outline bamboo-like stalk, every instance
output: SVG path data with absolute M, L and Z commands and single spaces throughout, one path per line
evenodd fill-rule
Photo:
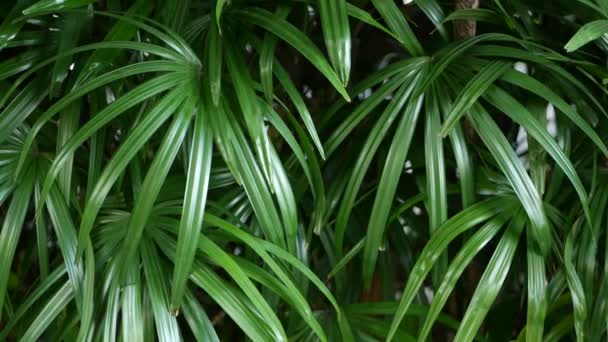
M 472 20 L 466 21 L 456 21 L 454 24 L 454 35 L 455 39 L 461 39 L 475 36 L 476 32 L 476 21 Z M 475 8 L 479 8 L 479 0 L 455 0 L 455 9 L 457 10 Z

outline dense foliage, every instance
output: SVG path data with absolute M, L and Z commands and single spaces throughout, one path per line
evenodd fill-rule
M 608 322 L 608 158 L 608 69 L 608 2 L 604 0 L 485 0 L 469 9 L 466 0 L 162 0 L 9 0 L 0 2 L 0 340 L 175 341 L 179 340 L 328 341 L 475 341 L 605 341 Z

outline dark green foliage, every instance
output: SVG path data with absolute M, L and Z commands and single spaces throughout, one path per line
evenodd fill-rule
M 255 1 L 251 0 L 15 0 L 0 5 L 0 340 L 160 341 L 377 341 L 486 341 L 598 341 L 606 339 L 608 322 L 608 235 L 605 230 L 608 201 L 607 93 L 608 2 L 601 0 L 554 1 L 482 0 L 480 8 L 456 10 L 450 1 L 336 0 Z M 472 37 L 453 39 L 455 22 L 476 21 L 477 28 Z

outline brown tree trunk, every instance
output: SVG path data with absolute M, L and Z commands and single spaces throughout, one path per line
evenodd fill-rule
M 470 20 L 468 21 L 458 21 L 454 22 L 454 35 L 455 39 L 460 39 L 472 37 L 476 35 L 476 21 Z M 455 0 L 455 9 L 458 10 L 464 9 L 479 8 L 479 0 Z
M 455 40 L 465 39 L 476 36 L 476 21 L 472 20 L 466 21 L 455 21 L 453 25 L 454 32 L 453 32 Z M 474 144 L 477 143 L 477 137 L 473 127 L 469 121 L 464 117 L 463 124 L 463 128 L 467 137 L 469 142 Z M 479 8 L 479 0 L 455 0 L 455 9 L 458 10 L 464 9 Z

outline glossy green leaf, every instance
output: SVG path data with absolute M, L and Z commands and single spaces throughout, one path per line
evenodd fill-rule
M 310 39 L 295 27 L 286 21 L 264 10 L 256 8 L 238 12 L 243 18 L 252 23 L 266 29 L 284 40 L 295 48 L 301 53 L 324 75 L 339 93 L 348 101 L 350 101 L 349 95 L 336 74 L 332 69 L 322 54 Z
M 336 221 L 335 236 L 335 245 L 338 253 L 342 252 L 345 230 L 358 192 L 366 172 L 371 162 L 372 158 L 394 121 L 409 98 L 413 90 L 413 85 L 407 83 L 402 85 L 393 98 L 374 127 L 373 127 L 365 144 L 360 153 L 346 187 L 345 193 L 340 205 Z M 367 240 L 366 245 L 369 249 L 374 245 L 379 246 L 383 233 L 384 225 L 381 223 L 374 228 L 383 230 L 374 232 L 374 239 L 371 243 Z M 397 166 L 400 174 L 403 163 L 396 165 L 391 159 L 387 159 L 392 173 Z M 402 124 L 402 132 L 413 128 L 406 125 L 409 117 L 405 116 L 401 121 L 406 123 Z M 383 210 L 377 214 L 379 221 L 389 213 L 385 208 L 380 208 Z M 395 187 L 389 183 L 395 183 L 394 177 L 385 177 L 387 184 L 387 188 Z M 368 250 L 369 255 L 366 262 L 370 263 L 375 260 L 370 259 L 375 252 Z M 369 263 L 368 267 L 369 277 L 373 265 Z M 378 205 L 387 205 L 377 200 Z M 385 196 L 381 191 L 378 196 Z M 398 139 L 403 137 L 395 135 Z M 374 222 L 370 218 L 370 223 Z
M 545 258 L 535 246 L 535 242 L 530 235 L 527 239 L 528 247 L 527 253 L 528 275 L 527 283 L 528 289 L 527 321 L 526 330 L 526 341 L 530 342 L 535 341 L 542 340 L 547 309 L 547 283 L 545 265 Z
M 240 108 L 245 120 L 246 128 L 254 144 L 255 149 L 258 155 L 262 169 L 267 180 L 271 184 L 273 179 L 270 156 L 270 141 L 264 126 L 261 109 L 252 86 L 253 82 L 249 73 L 246 67 L 245 61 L 243 56 L 235 51 L 234 46 L 231 45 L 227 50 L 226 60 L 228 68 L 237 97 Z
M 43 190 L 41 196 L 41 200 L 44 201 L 55 178 L 65 163 L 78 147 L 93 135 L 99 129 L 113 119 L 120 115 L 133 106 L 174 86 L 180 81 L 172 75 L 165 75 L 165 77 L 159 77 L 141 85 L 128 94 L 113 103 L 97 114 L 65 142 L 52 164 L 45 179 Z M 165 109 L 160 106 L 150 114 L 149 118 L 153 118 Z M 184 97 L 178 96 L 174 98 L 167 97 L 164 106 L 170 100 L 178 102 Z M 33 136 L 31 132 L 28 138 L 33 140 Z M 141 132 L 148 134 L 154 133 L 152 132 Z M 20 158 L 24 159 L 24 153 Z M 134 140 L 140 144 L 141 141 Z M 178 93 L 174 90 L 173 94 Z M 145 119 L 142 123 L 146 123 Z
M 82 282 L 83 294 L 80 324 L 80 328 L 78 334 L 78 339 L 85 339 L 92 334 L 93 330 L 91 327 L 94 326 L 93 318 L 95 307 L 95 258 L 92 244 L 89 239 L 85 248 L 84 263 L 85 264 L 84 275 Z
M 262 89 L 266 98 L 267 102 L 272 103 L 274 95 L 273 82 L 273 68 L 274 70 L 276 48 L 278 37 L 269 32 L 266 32 L 263 39 L 261 48 L 259 48 L 260 55 L 259 59 L 260 79 Z M 290 7 L 281 5 L 275 10 L 275 15 L 282 19 L 286 18 L 290 11 Z
M 273 147 L 270 152 L 271 166 L 273 169 L 273 178 L 272 183 L 273 191 L 277 199 L 279 210 L 281 216 L 287 247 L 288 250 L 295 254 L 297 253 L 296 243 L 298 231 L 298 220 L 295 196 L 286 172 L 277 154 L 276 150 Z
M 119 55 L 121 50 L 101 49 L 95 51 L 87 60 L 82 69 L 83 70 L 78 76 L 78 80 L 74 83 L 78 84 L 82 82 L 85 78 L 89 78 L 104 68 L 112 64 Z M 104 41 L 123 41 L 131 39 L 137 33 L 137 27 L 126 21 L 118 20 L 104 38 Z M 143 0 L 138 0 L 126 11 L 125 16 L 135 16 L 140 15 L 145 16 L 154 8 L 150 2 Z
M 31 69 L 35 63 L 39 61 L 41 57 L 40 52 L 36 50 L 25 52 L 14 57 L 10 58 L 3 59 L 0 63 L 0 80 L 4 80 L 10 77 L 18 74 L 27 70 Z
M 269 186 L 266 182 L 254 155 L 247 144 L 242 131 L 237 127 L 229 127 L 226 133 L 231 135 L 224 138 L 232 147 L 235 158 L 235 166 L 239 171 L 239 173 L 242 178 L 242 184 L 250 200 L 257 219 L 266 237 L 271 241 L 282 247 L 286 246 L 285 233 L 276 207 L 271 196 Z M 228 125 L 235 125 L 231 121 Z
M 467 266 L 471 264 L 472 259 L 489 243 L 500 230 L 506 221 L 506 216 L 499 216 L 490 220 L 469 239 L 450 263 L 449 267 L 446 271 L 439 288 L 434 295 L 431 305 L 418 338 L 418 341 L 425 341 L 430 333 L 434 322 L 437 318 L 455 287 L 457 282 Z
M 122 267 L 128 267 L 129 271 L 125 280 L 125 285 L 122 289 L 121 294 L 121 301 L 122 335 L 123 340 L 128 341 L 144 341 L 144 327 L 143 296 L 143 286 L 137 260 L 137 263 L 133 262 L 126 264 Z
M 481 278 L 465 314 L 455 338 L 455 341 L 473 341 L 482 322 L 490 309 L 508 274 L 516 250 L 518 246 L 518 241 L 524 226 L 525 220 L 522 219 L 522 215 L 515 215 L 496 248 Z
M 319 235 L 324 220 L 323 216 L 326 206 L 326 200 L 325 189 L 321 172 L 320 166 L 312 145 L 308 139 L 303 129 L 292 115 L 288 117 L 298 137 L 298 141 L 296 141 L 286 124 L 284 124 L 277 113 L 273 110 L 266 110 L 267 118 L 279 132 L 283 138 L 291 148 L 296 158 L 302 167 L 304 173 L 309 183 L 311 191 L 315 201 L 315 208 L 312 219 L 312 230 Z
M 378 106 L 383 101 L 401 86 L 403 82 L 399 77 L 394 77 L 386 83 L 369 97 L 367 100 L 358 105 L 342 123 L 334 130 L 333 130 L 331 135 L 326 141 L 324 149 L 327 155 L 331 155 L 336 151 L 340 144 L 344 142 L 348 136 L 364 118 Z M 400 94 L 397 91 L 396 94 Z
M 206 39 L 207 47 L 208 45 L 206 59 L 209 85 L 212 101 L 217 107 L 221 95 L 222 65 L 223 67 L 222 52 L 222 44 L 218 25 L 210 24 Z
M 437 30 L 441 35 L 444 40 L 448 41 L 448 34 L 443 24 L 445 16 L 444 12 L 439 3 L 435 0 L 415 0 L 416 5 L 422 10 L 435 26 Z
M 358 253 L 362 251 L 365 245 L 365 239 L 361 239 L 358 243 L 354 245 L 350 251 L 338 262 L 336 264 L 329 273 L 328 272 L 327 278 L 331 278 L 338 272 L 345 267 L 347 263 L 351 261 Z
M 64 197 L 61 193 L 57 186 L 53 186 L 50 191 L 48 199 L 46 203 L 46 207 L 50 217 L 61 253 L 63 257 L 63 262 L 66 267 L 70 282 L 77 305 L 81 314 L 84 312 L 83 307 L 83 298 L 86 284 L 83 281 L 85 271 L 83 266 L 82 259 L 77 258 L 77 233 L 66 202 Z M 88 249 L 88 240 L 83 241 L 83 248 Z M 87 298 L 90 304 L 90 292 Z
M 428 273 L 435 262 L 444 251 L 449 243 L 460 234 L 489 219 L 501 213 L 507 212 L 513 209 L 513 204 L 512 200 L 508 198 L 495 197 L 473 205 L 454 216 L 440 227 L 430 241 L 426 244 L 410 274 L 391 325 L 387 340 L 391 340 L 395 331 L 397 330 L 413 299 Z
M 115 280 L 110 286 L 107 297 L 107 302 L 102 326 L 99 330 L 103 329 L 103 341 L 115 341 L 117 333 L 117 320 L 120 303 L 120 297 L 119 288 Z M 108 273 L 113 275 L 114 273 Z
M 186 290 L 184 296 L 184 300 L 182 305 L 184 316 L 190 327 L 195 337 L 198 341 L 206 341 L 219 342 L 220 340 L 212 324 L 207 315 L 199 303 L 197 298 L 193 296 L 191 290 Z
M 231 259 L 229 255 L 224 252 L 210 240 L 202 236 L 200 240 L 200 246 L 210 258 L 222 266 L 222 268 L 226 269 L 231 276 L 251 301 L 253 305 L 253 309 L 257 311 L 264 319 L 274 339 L 278 341 L 282 341 L 287 339 L 282 327 L 277 317 L 268 304 L 258 291 L 250 280 L 238 266 L 235 261 Z
M 474 173 L 475 167 L 470 149 L 467 144 L 465 135 L 461 125 L 457 124 L 449 133 L 449 137 L 456 162 L 458 175 L 460 182 L 462 205 L 464 209 L 474 203 L 475 197 L 475 192 Z M 440 107 L 443 114 L 443 119 L 447 120 L 446 116 L 448 114 L 452 104 L 445 88 L 438 84 L 436 87 Z
M 43 100 L 48 93 L 44 83 L 43 79 L 36 79 L 31 82 L 4 108 L 0 114 L 0 143 L 4 142 L 15 129 L 18 126 L 26 120 Z
M 182 341 L 180 334 L 176 317 L 168 311 L 169 302 L 167 286 L 165 282 L 164 272 L 160 263 L 160 259 L 155 247 L 150 241 L 142 240 L 141 258 L 148 291 L 151 303 L 156 327 L 157 337 L 160 341 Z
M 22 340 L 27 341 L 33 341 L 38 340 L 51 323 L 54 321 L 61 312 L 67 306 L 74 296 L 73 290 L 69 282 L 67 282 L 52 296 L 34 320 L 27 330 L 21 337 Z
M 589 199 L 586 191 L 571 162 L 556 142 L 534 117 L 532 114 L 508 93 L 497 87 L 491 87 L 486 93 L 486 99 L 523 127 L 547 152 L 555 161 L 565 175 L 569 178 L 577 192 L 586 215 L 590 222 L 590 215 L 588 206 Z M 543 241 L 541 245 L 543 252 L 546 252 L 545 246 L 542 245 L 548 242 Z
M 454 11 L 444 18 L 443 22 L 454 21 L 473 20 L 477 22 L 486 22 L 494 24 L 498 24 L 502 23 L 501 19 L 498 13 L 493 10 L 489 9 L 481 8 L 468 8 L 466 9 L 461 9 Z
M 25 22 L 21 16 L 22 12 L 27 6 L 31 4 L 31 1 L 24 0 L 14 1 L 10 11 L 3 17 L 2 25 L 1 23 L 0 28 L 0 50 L 2 50 L 10 41 L 14 39 L 22 28 Z
M 189 128 L 192 116 L 196 110 L 196 103 L 194 97 L 190 96 L 185 100 L 183 105 L 176 114 L 174 119 L 171 125 L 165 134 L 164 138 L 148 171 L 143 182 L 141 190 L 136 200 L 129 222 L 124 242 L 121 248 L 123 260 L 127 265 L 136 254 L 143 233 L 153 209 L 154 204 L 162 186 Z
M 227 3 L 229 3 L 229 0 L 216 0 L 215 13 L 215 18 L 217 26 L 220 27 L 220 21 L 223 11 L 223 10 Z
M 167 64 L 162 62 L 151 62 L 147 63 L 137 64 L 115 70 L 92 80 L 83 85 L 69 95 L 61 99 L 52 106 L 37 120 L 24 143 L 26 150 L 30 149 L 34 141 L 35 137 L 45 124 L 55 115 L 74 101 L 85 94 L 105 84 L 130 75 L 135 75 L 144 72 L 153 72 L 175 70 L 175 65 L 171 63 Z M 137 89 L 144 94 L 133 93 L 128 97 L 119 103 L 105 110 L 110 114 L 122 106 L 131 102 L 133 105 L 146 98 L 139 99 L 138 97 L 147 94 L 151 96 L 168 89 L 177 84 L 183 79 L 174 74 L 172 75 L 164 75 L 143 85 Z M 25 150 L 21 156 L 18 169 L 19 170 L 28 153 Z M 95 119 L 99 120 L 105 116 L 96 115 Z M 121 109 L 125 110 L 131 106 L 127 105 Z M 120 114 L 122 111 L 118 110 L 116 114 Z M 173 79 L 174 83 L 168 80 Z
M 275 60 L 273 71 L 290 98 L 301 118 L 310 136 L 318 150 L 322 158 L 325 159 L 325 153 L 310 113 L 302 97 L 291 80 L 290 81 L 289 76 L 285 69 Z
M 268 264 L 268 265 L 284 283 L 286 285 L 291 285 L 291 282 L 286 275 L 276 263 L 272 261 L 267 253 L 275 255 L 291 265 L 296 269 L 304 274 L 319 290 L 330 302 L 338 312 L 339 307 L 334 297 L 321 280 L 294 256 L 276 245 L 263 240 L 254 239 L 236 227 L 212 215 L 208 215 L 205 219 L 209 224 L 213 224 L 244 242 L 258 253 Z
M 319 0 L 321 24 L 330 60 L 340 79 L 345 86 L 348 83 L 351 65 L 351 45 L 350 28 L 348 18 L 346 0 Z
M 573 247 L 575 235 L 579 231 L 582 224 L 581 219 L 575 223 L 567 237 L 564 249 L 564 263 L 568 286 L 571 292 L 571 297 L 574 310 L 574 324 L 576 332 L 576 337 L 578 342 L 584 341 L 585 337 L 584 328 L 588 310 L 586 304 L 586 297 L 579 277 L 572 261 L 573 255 Z
M 488 113 L 482 110 L 480 106 L 473 106 L 473 111 L 469 116 L 476 131 L 480 136 L 505 175 L 520 200 L 522 205 L 533 225 L 532 233 L 539 245 L 543 254 L 548 252 L 552 244 L 551 228 L 541 204 L 541 200 L 539 194 L 525 170 L 523 166 L 505 137 Z
M 588 23 L 579 29 L 576 33 L 566 44 L 563 48 L 568 52 L 572 52 L 577 50 L 590 42 L 599 38 L 603 35 L 608 32 L 608 20 L 597 20 Z
M 58 52 L 67 51 L 76 47 L 81 34 L 87 22 L 83 20 L 75 20 L 84 18 L 80 14 L 72 13 L 67 13 L 59 20 L 59 27 L 57 48 Z M 61 87 L 68 75 L 73 56 L 68 55 L 58 59 L 54 63 L 53 68 L 51 73 L 49 93 L 54 97 L 61 92 Z
M 401 42 L 403 44 L 399 37 L 377 21 L 370 13 L 350 3 L 347 3 L 347 9 L 348 15 L 358 20 L 378 29 L 389 35 L 396 40 Z
M 66 267 L 60 266 L 48 275 L 42 282 L 38 283 L 34 291 L 29 294 L 27 300 L 22 303 L 11 319 L 3 328 L 2 332 L 0 332 L 0 339 L 5 340 L 12 330 L 23 317 L 33 308 L 35 303 L 40 299 L 48 295 L 48 293 L 53 286 L 62 279 L 66 272 Z
M 389 28 L 400 40 L 411 55 L 416 56 L 420 56 L 424 54 L 424 51 L 420 43 L 407 22 L 404 16 L 397 6 L 394 1 L 388 0 L 371 0 L 374 6 L 383 18 Z
M 180 306 L 194 259 L 198 239 L 202 225 L 205 209 L 211 168 L 213 140 L 208 121 L 208 116 L 212 114 L 199 102 L 194 125 L 194 131 L 191 142 L 186 189 L 182 215 L 177 243 L 176 258 L 177 262 L 173 275 L 171 301 L 172 312 L 176 312 Z
M 429 228 L 430 234 L 434 234 L 438 227 L 446 221 L 448 217 L 447 186 L 444 157 L 443 142 L 437 138 L 441 124 L 441 116 L 439 104 L 437 102 L 437 93 L 430 92 L 425 105 L 427 111 L 425 123 L 425 162 L 427 177 L 426 185 L 427 203 L 429 214 Z M 442 277 L 447 267 L 447 255 L 443 255 L 440 259 L 438 266 L 433 273 L 433 283 L 437 284 Z
M 39 15 L 45 13 L 66 9 L 70 9 L 85 6 L 91 3 L 95 2 L 95 0 L 42 0 L 37 2 L 33 5 L 24 10 L 23 9 L 23 14 L 29 16 Z
M 33 192 L 34 178 L 34 171 L 31 166 L 16 188 L 9 207 L 4 218 L 1 232 L 0 233 L 0 258 L 1 262 L 0 271 L 0 315 L 3 311 L 3 306 L 6 295 L 8 281 L 17 247 L 17 243 L 21 234 L 24 224 L 25 218 Z
M 511 66 L 510 64 L 499 61 L 495 61 L 483 67 L 467 84 L 463 90 L 459 94 L 446 118 L 440 133 L 445 138 L 453 127 L 460 119 L 478 100 L 496 80 L 500 78 L 502 74 L 506 72 Z
M 80 101 L 71 104 L 60 114 L 59 121 L 59 126 L 57 136 L 57 151 L 61 151 L 63 146 L 73 135 L 77 129 L 80 117 Z M 69 195 L 71 192 L 71 185 L 72 181 L 74 154 L 68 154 L 64 159 L 63 167 L 58 171 L 57 180 L 58 185 L 62 192 L 66 197 L 66 201 L 69 201 Z
M 179 107 L 185 99 L 187 95 L 183 88 L 178 88 L 165 96 L 135 128 L 117 151 L 102 173 L 86 204 L 81 220 L 78 239 L 79 245 L 81 249 L 92 228 L 98 213 L 108 193 L 115 182 L 131 160 L 150 137 Z M 145 216 L 143 210 L 141 216 Z
M 608 148 L 590 124 L 585 121 L 576 111 L 574 108 L 547 86 L 530 76 L 513 70 L 514 71 L 508 71 L 502 75 L 502 79 L 529 91 L 543 98 L 548 101 L 561 111 L 587 135 L 605 155 L 608 155 Z
M 238 296 L 235 289 L 212 271 L 211 269 L 203 265 L 198 265 L 191 276 L 194 282 L 208 293 L 236 323 L 252 340 L 271 340 L 276 337 L 270 334 L 265 323 L 257 316 L 258 314 L 251 311 L 252 306 L 251 302 L 247 302 L 245 296 Z
M 372 277 L 380 247 L 383 242 L 384 231 L 398 183 L 416 126 L 418 116 L 422 107 L 424 96 L 420 97 L 411 101 L 405 108 L 391 144 L 391 148 L 388 153 L 372 210 L 368 227 L 365 246 L 363 254 L 363 279 L 366 287 L 370 286 Z

